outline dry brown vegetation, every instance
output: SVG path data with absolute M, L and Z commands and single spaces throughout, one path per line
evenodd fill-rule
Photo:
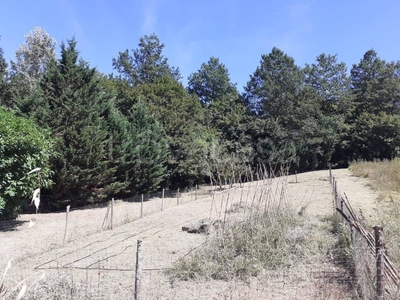
M 398 266 L 400 266 L 400 221 L 399 217 L 400 213 L 400 158 L 389 161 L 361 162 L 352 164 L 350 167 L 351 171 L 358 176 L 362 176 L 370 179 L 370 184 L 379 194 L 380 202 L 378 206 L 377 213 L 378 222 L 384 229 L 384 235 L 387 252 L 392 261 Z
M 134 248 L 136 239 L 143 238 L 144 258 L 143 299 L 350 299 L 354 297 L 347 260 L 346 236 L 339 231 L 342 226 L 333 216 L 331 188 L 327 179 L 328 171 L 303 173 L 296 177 L 287 175 L 276 178 L 268 178 L 208 196 L 195 201 L 193 195 L 183 195 L 179 206 L 166 206 L 163 212 L 152 211 L 143 218 L 124 216 L 133 210 L 138 211 L 137 203 L 118 203 L 115 210 L 123 216 L 123 222 L 119 221 L 113 231 L 96 229 L 92 226 L 72 225 L 85 219 L 88 225 L 94 222 L 100 227 L 106 208 L 76 211 L 71 211 L 71 238 L 66 245 L 61 245 L 63 224 L 48 223 L 52 219 L 64 220 L 65 214 L 37 215 L 37 226 L 29 229 L 24 222 L 13 231 L 0 233 L 9 243 L 16 242 L 27 232 L 34 238 L 41 238 L 40 253 L 32 251 L 24 255 L 14 252 L 20 255 L 6 277 L 5 282 L 7 297 L 13 300 L 25 282 L 28 288 L 24 299 L 130 299 L 133 293 L 134 261 Z M 222 225 L 208 235 L 182 232 L 181 225 L 207 218 L 223 220 Z M 348 197 L 353 200 L 363 187 L 347 170 L 336 170 L 339 186 L 350 178 L 355 192 L 349 189 Z M 145 203 L 160 208 L 159 199 L 153 199 Z M 9 257 L 10 253 L 0 253 L 3 258 Z M 176 197 L 166 201 L 176 204 Z M 362 194 L 364 205 L 367 198 Z M 24 249 L 33 249 L 25 244 Z M 58 242 L 53 241 L 55 233 Z M 30 218 L 22 216 L 22 220 Z M 29 241 L 27 234 L 25 242 Z M 85 234 L 86 226 L 89 231 Z
M 371 179 L 371 183 L 374 189 L 380 192 L 382 200 L 399 198 L 400 194 L 400 158 L 397 158 L 393 160 L 388 160 L 369 162 L 364 162 L 354 163 L 350 166 L 350 170 L 357 176 L 365 177 Z

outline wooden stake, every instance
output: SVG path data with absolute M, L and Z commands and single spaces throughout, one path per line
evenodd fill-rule
M 196 183 L 195 190 L 195 200 L 197 200 L 197 191 L 198 187 Z
M 295 175 L 296 183 L 298 183 L 297 173 L 297 169 L 295 172 Z
M 383 228 L 380 226 L 374 226 L 373 228 L 375 233 L 375 237 L 376 259 L 376 266 L 377 270 L 376 272 L 376 276 L 377 284 L 376 282 L 377 294 L 377 299 L 379 300 L 383 300 L 384 298 L 384 294 L 385 290 L 384 285 L 385 285 L 384 278 L 384 270 L 383 249 L 383 241 L 382 234 Z
M 70 206 L 69 204 L 66 208 L 66 218 L 65 231 L 64 235 L 63 244 L 65 244 L 67 240 L 68 226 L 68 215 L 70 210 Z
M 141 202 L 141 211 L 140 216 L 142 219 L 143 215 L 143 208 L 144 200 L 144 196 L 142 193 Z
M 178 186 L 177 195 L 177 205 L 181 204 L 180 203 L 179 200 L 180 194 L 179 196 L 180 193 L 179 192 L 180 190 Z
M 110 225 L 110 229 L 113 230 L 113 222 L 114 212 L 113 214 L 114 208 L 113 210 L 114 204 L 114 198 L 112 198 L 111 203 L 111 216 Z
M 135 286 L 134 299 L 136 300 L 140 300 L 141 298 L 141 273 L 142 275 L 141 259 L 142 255 L 141 254 L 142 244 L 142 240 L 137 240 L 137 244 L 136 261 L 135 280 Z
M 164 200 L 165 190 L 163 187 L 162 194 L 162 198 L 161 207 L 161 211 L 163 211 L 164 207 Z
M 104 220 L 103 221 L 102 228 L 104 228 L 108 226 L 108 219 L 111 203 L 110 201 L 107 206 L 107 208 Z

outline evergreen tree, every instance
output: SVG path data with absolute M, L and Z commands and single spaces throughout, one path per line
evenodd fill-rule
M 123 52 L 120 52 L 118 58 L 113 60 L 113 66 L 130 85 L 134 86 L 145 83 L 154 83 L 159 78 L 170 76 L 178 81 L 181 79 L 179 68 L 170 67 L 168 63 L 168 59 L 162 55 L 162 51 L 165 45 L 161 43 L 158 37 L 154 33 L 153 35 L 141 37 L 138 46 L 140 47 L 131 51 L 133 55 L 130 55 L 128 49 Z
M 102 76 L 101 81 L 103 88 L 114 97 L 115 101 L 115 105 L 118 110 L 125 116 L 129 116 L 132 108 L 138 101 L 138 96 L 135 92 L 135 88 L 132 87 L 127 80 L 120 77 L 121 76 L 115 77 L 112 75 L 107 76 L 109 77 Z
M 129 120 L 131 137 L 130 144 L 130 151 L 127 158 L 130 164 L 127 164 L 127 173 L 130 179 L 128 186 L 129 190 L 137 194 L 152 192 L 158 190 L 165 179 L 167 174 L 167 166 L 169 150 L 168 145 L 163 128 L 152 116 L 144 103 L 138 102 L 132 109 L 128 118 Z
M 215 101 L 220 100 L 224 97 L 238 97 L 238 92 L 235 85 L 231 82 L 228 70 L 224 64 L 220 63 L 218 58 L 211 57 L 207 63 L 203 63 L 198 71 L 190 75 L 188 79 L 188 89 L 189 94 L 194 94 L 198 96 L 200 101 L 206 106 Z
M 250 76 L 250 80 L 247 84 L 245 88 L 244 100 L 249 107 L 260 116 L 279 122 L 286 128 L 289 124 L 298 93 L 301 89 L 303 81 L 303 74 L 298 66 L 295 65 L 294 59 L 290 57 L 282 51 L 274 47 L 269 55 L 262 55 L 261 61 L 255 72 Z
M 373 50 L 367 51 L 358 65 L 353 65 L 351 72 L 351 86 L 355 104 L 355 108 L 352 114 L 348 119 L 347 129 L 342 142 L 343 154 L 348 161 L 360 159 L 370 160 L 375 159 L 392 158 L 399 155 L 399 142 L 397 137 L 399 130 L 398 116 L 400 112 L 399 102 L 400 104 L 400 62 L 392 62 L 388 63 L 378 57 L 377 53 Z
M 136 97 L 145 103 L 156 121 L 160 123 L 164 131 L 169 146 L 168 183 L 171 187 L 182 186 L 196 182 L 199 178 L 200 174 L 193 170 L 197 170 L 196 162 L 189 155 L 193 148 L 198 146 L 196 142 L 205 129 L 202 125 L 204 121 L 204 116 L 202 108 L 197 98 L 189 96 L 184 87 L 170 76 L 166 76 L 158 79 L 155 83 L 147 84 L 143 84 L 135 88 Z
M 311 105 L 303 109 L 303 113 L 296 113 L 301 124 L 299 134 L 297 138 L 299 160 L 300 164 L 299 168 L 308 169 L 325 168 L 331 163 L 334 152 L 338 147 L 344 130 L 344 124 L 346 117 L 352 112 L 352 100 L 350 88 L 350 80 L 346 73 L 347 71 L 344 63 L 338 63 L 336 56 L 321 54 L 316 59 L 316 63 L 306 66 L 303 70 L 305 74 L 305 82 L 306 86 L 303 90 L 306 100 L 300 103 L 301 109 L 301 103 Z
M 362 159 L 363 160 L 371 161 L 375 159 L 392 159 L 400 156 L 400 138 L 399 134 L 400 130 L 400 115 L 390 115 L 384 112 L 381 112 L 375 115 L 365 112 L 363 112 L 349 127 L 346 137 L 346 144 L 350 148 L 345 150 L 350 150 L 347 158 L 349 161 Z
M 105 196 L 116 192 L 113 175 L 116 168 L 109 168 L 109 135 L 105 116 L 110 98 L 101 87 L 99 77 L 95 69 L 89 67 L 87 63 L 79 59 L 75 40 L 69 40 L 67 45 L 61 44 L 61 57 L 58 61 L 53 59 L 48 62 L 46 71 L 39 85 L 39 89 L 21 105 L 21 111 L 35 118 L 36 122 L 42 126 L 50 129 L 54 137 L 58 138 L 57 150 L 60 155 L 53 165 L 55 172 L 55 184 L 52 190 L 53 199 L 67 201 L 74 205 L 83 205 L 88 201 L 93 202 L 101 200 Z
M 295 137 L 298 133 L 300 128 L 299 119 L 295 111 L 303 111 L 298 109 L 300 107 L 304 108 L 308 106 L 299 102 L 308 99 L 301 95 L 304 81 L 304 76 L 301 69 L 295 65 L 294 59 L 289 56 L 277 48 L 273 48 L 270 54 L 262 56 L 260 64 L 256 69 L 246 86 L 243 101 L 256 116 L 252 131 L 253 143 L 256 155 L 256 162 L 267 164 L 286 163 L 297 161 L 296 154 Z
M 331 55 L 321 54 L 316 59 L 316 63 L 310 65 L 306 64 L 306 66 L 303 70 L 305 74 L 305 83 L 313 88 L 317 95 L 318 96 L 321 108 L 323 114 L 332 116 L 339 115 L 345 116 L 352 110 L 352 97 L 350 87 L 350 79 L 347 75 L 347 69 L 345 63 L 338 63 L 336 55 Z
M 379 58 L 377 54 L 374 50 L 370 50 L 365 53 L 363 58 L 358 65 L 353 65 L 351 72 L 352 91 L 355 99 L 356 107 L 355 118 L 363 112 L 374 114 L 378 114 L 380 112 L 385 112 L 388 114 L 396 114 L 400 112 L 399 106 L 400 96 L 400 62 L 395 62 L 387 63 Z

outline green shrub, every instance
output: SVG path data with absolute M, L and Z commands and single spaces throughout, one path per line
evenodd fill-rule
M 49 161 L 54 154 L 53 149 L 53 143 L 49 133 L 36 127 L 32 121 L 16 116 L 12 113 L 0 107 L 0 220 L 12 219 L 17 217 L 22 205 L 25 203 L 27 198 L 32 196 L 34 190 L 40 187 L 46 187 L 50 186 L 51 182 L 49 178 L 52 173 L 48 166 Z M 34 168 L 41 168 L 40 176 L 35 174 L 29 175 L 26 174 Z

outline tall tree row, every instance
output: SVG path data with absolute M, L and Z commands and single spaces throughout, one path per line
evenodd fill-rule
M 222 184 L 260 166 L 271 168 L 282 166 L 299 171 L 321 169 L 330 166 L 346 166 L 353 160 L 389 159 L 400 155 L 400 63 L 382 61 L 374 50 L 368 50 L 358 64 L 354 64 L 349 73 L 344 63 L 339 62 L 336 55 L 320 54 L 313 63 L 300 67 L 291 56 L 275 47 L 268 53 L 264 53 L 241 94 L 230 77 L 228 68 L 216 57 L 211 57 L 189 76 L 187 86 L 182 86 L 179 68 L 170 66 L 163 52 L 165 46 L 155 34 L 142 36 L 134 49 L 121 52 L 111 62 L 117 74 L 106 75 L 93 68 L 80 57 L 77 41 L 73 39 L 62 43 L 56 58 L 56 41 L 41 28 L 36 28 L 26 36 L 26 41 L 16 52 L 15 60 L 7 63 L 0 47 L 0 114 L 3 122 L 20 125 L 0 131 L 0 175 L 0 218 L 14 217 L 25 204 L 15 199 L 27 199 L 33 179 L 23 175 L 37 164 L 43 169 L 42 198 L 50 209 L 62 208 L 67 204 L 79 206 L 102 201 L 110 197 L 128 197 L 165 188 L 176 188 L 207 182 Z M 24 149 L 24 153 L 13 155 L 14 149 Z M 17 158 L 25 156 L 28 163 Z

